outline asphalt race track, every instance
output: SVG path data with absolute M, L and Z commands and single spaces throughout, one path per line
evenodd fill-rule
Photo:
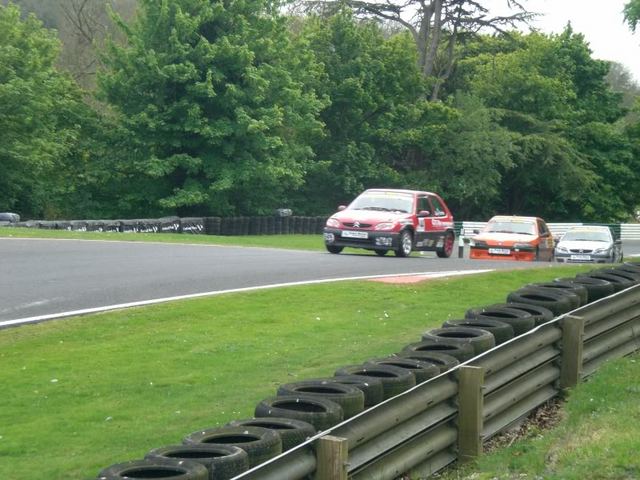
M 380 275 L 488 269 L 505 269 L 539 267 L 541 263 L 476 261 L 457 258 L 439 259 L 432 254 L 407 258 L 397 258 L 390 254 L 386 256 L 345 254 L 335 255 L 323 252 L 296 251 L 280 249 L 118 242 L 0 238 L 0 322 L 177 296 L 286 283 Z M 624 243 L 625 255 L 640 254 L 640 241 Z

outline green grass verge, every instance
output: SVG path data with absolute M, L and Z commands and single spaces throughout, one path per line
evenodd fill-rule
M 0 478 L 16 480 L 39 478 L 89 478 L 108 465 L 141 457 L 150 449 L 176 443 L 193 431 L 252 416 L 255 405 L 262 399 L 274 395 L 278 384 L 332 374 L 337 367 L 399 351 L 405 344 L 419 340 L 421 332 L 440 325 L 444 320 L 462 316 L 467 308 L 503 301 L 508 293 L 531 281 L 542 281 L 586 270 L 591 266 L 565 266 L 551 271 L 547 268 L 520 270 L 438 280 L 408 285 L 392 285 L 366 281 L 303 286 L 198 299 L 49 322 L 0 331 Z
M 324 250 L 324 245 L 322 235 L 277 235 L 235 236 L 197 235 L 171 233 L 128 233 L 106 232 L 87 232 L 5 227 L 0 227 L 0 237 L 25 238 L 76 239 L 89 240 L 120 241 L 177 243 L 223 245 L 232 245 L 254 247 L 265 247 L 310 250 Z
M 481 457 L 477 462 L 456 470 L 451 470 L 440 476 L 440 480 L 556 479 L 561 480 L 640 479 L 640 366 L 640 356 L 636 354 L 604 365 L 589 381 L 581 384 L 570 394 L 567 402 L 563 407 L 563 420 L 555 429 L 544 431 L 532 431 L 529 438 L 517 441 L 512 445 Z

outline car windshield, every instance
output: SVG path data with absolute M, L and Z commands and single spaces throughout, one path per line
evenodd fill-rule
M 410 194 L 405 194 L 397 192 L 368 192 L 362 194 L 353 201 L 349 207 L 350 209 L 383 211 L 409 213 L 413 208 L 413 196 Z
M 610 237 L 608 233 L 604 231 L 588 231 L 569 231 L 562 237 L 562 241 L 586 241 L 607 242 L 611 241 Z
M 531 235 L 535 235 L 535 226 L 533 222 L 519 221 L 513 221 L 506 220 L 502 221 L 490 221 L 485 228 L 484 232 L 489 233 L 511 233 Z

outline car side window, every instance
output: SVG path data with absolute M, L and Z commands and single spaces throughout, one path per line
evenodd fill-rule
M 431 212 L 431 215 L 433 215 L 433 212 L 431 207 L 428 201 L 427 197 L 418 197 L 417 206 L 417 213 L 421 211 L 427 211 Z
M 445 216 L 446 212 L 444 206 L 443 206 L 441 201 L 437 198 L 432 196 L 430 200 L 433 206 L 433 214 L 436 216 Z
M 545 223 L 541 221 L 537 221 L 539 234 L 541 236 L 545 236 L 549 234 L 549 230 L 547 228 Z

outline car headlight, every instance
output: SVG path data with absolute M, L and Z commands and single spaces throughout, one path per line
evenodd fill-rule
M 333 218 L 329 218 L 326 223 L 326 226 L 329 227 L 334 228 L 338 228 L 340 227 L 340 223 L 337 219 Z
M 375 226 L 375 230 L 378 231 L 387 231 L 391 230 L 395 227 L 395 223 L 393 222 L 383 222 L 385 223 L 380 223 Z
M 556 248 L 556 252 L 561 253 L 569 253 L 568 249 L 565 247 L 561 246 L 557 246 Z
M 514 250 L 532 250 L 535 248 L 532 244 L 528 243 L 515 243 L 513 246 Z
M 471 239 L 470 242 L 470 246 L 473 247 L 487 247 L 487 242 L 481 240 L 477 240 Z
M 593 253 L 596 254 L 606 254 L 610 252 L 610 247 L 607 247 L 603 248 L 598 248 L 593 250 Z

